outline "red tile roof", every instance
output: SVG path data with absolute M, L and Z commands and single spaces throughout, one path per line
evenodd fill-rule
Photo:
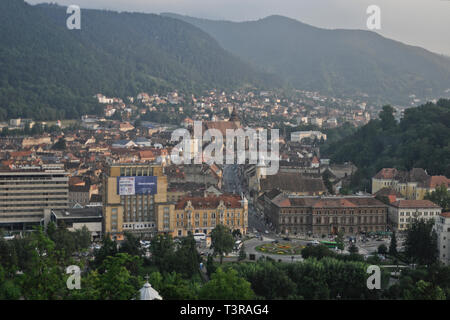
M 427 182 L 426 183 L 426 187 L 433 188 L 435 188 L 440 186 L 443 184 L 448 188 L 450 185 L 450 179 L 444 176 L 431 176 Z
M 440 208 L 439 206 L 432 202 L 428 200 L 398 200 L 400 201 L 393 202 L 391 205 L 395 207 L 402 208 Z
M 192 205 L 195 209 L 214 209 L 218 207 L 221 200 L 227 208 L 242 208 L 241 204 L 242 198 L 238 195 L 222 195 L 220 196 L 196 197 L 187 197 L 179 200 L 177 203 L 175 208 L 179 210 L 184 209 L 189 201 L 191 201 Z
M 393 168 L 383 168 L 376 174 L 374 178 L 379 179 L 393 179 L 396 175 L 398 173 L 397 169 Z

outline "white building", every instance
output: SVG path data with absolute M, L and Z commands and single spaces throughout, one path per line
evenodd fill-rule
M 436 220 L 435 230 L 437 234 L 438 247 L 439 253 L 439 258 L 442 263 L 449 265 L 450 263 L 450 212 L 441 213 Z
M 426 220 L 435 219 L 441 214 L 442 208 L 430 201 L 426 200 L 400 200 L 394 202 L 390 204 L 389 209 L 389 221 L 395 230 L 402 231 L 406 230 L 412 222 L 416 219 L 422 219 Z
M 113 148 L 132 148 L 137 147 L 136 143 L 135 143 L 131 140 L 117 140 L 119 141 L 115 141 L 112 145 Z
M 311 124 L 314 125 L 319 126 L 317 127 L 322 127 L 323 123 L 323 119 L 321 118 L 312 118 L 311 120 Z
M 114 103 L 114 99 L 112 98 L 105 97 L 105 96 L 101 94 L 98 94 L 93 97 L 96 98 L 97 98 L 98 102 L 102 104 L 112 104 Z
M 327 135 L 319 131 L 300 131 L 296 132 L 292 132 L 291 135 L 291 141 L 294 142 L 301 142 L 302 139 L 307 138 L 313 139 L 317 138 L 319 141 L 322 137 L 325 141 L 327 139 Z

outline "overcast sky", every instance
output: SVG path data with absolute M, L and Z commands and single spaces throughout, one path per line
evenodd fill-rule
M 413 45 L 417 45 L 438 53 L 450 55 L 450 0 L 25 0 L 32 4 L 47 2 L 55 2 L 62 5 L 74 4 L 84 8 L 106 9 L 120 11 L 132 11 L 152 13 L 171 12 L 204 18 L 230 20 L 235 21 L 256 20 L 274 14 L 284 15 L 318 27 L 330 28 L 365 29 L 367 17 L 366 10 L 369 5 L 378 5 L 381 9 L 381 28 L 378 32 L 384 36 Z

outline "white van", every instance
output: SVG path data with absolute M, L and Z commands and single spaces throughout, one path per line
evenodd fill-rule
M 202 241 L 206 240 L 206 235 L 203 233 L 195 233 L 194 235 L 194 239 L 197 241 Z

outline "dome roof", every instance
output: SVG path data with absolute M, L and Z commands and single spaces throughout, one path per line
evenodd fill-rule
M 162 298 L 156 290 L 152 288 L 148 281 L 144 284 L 144 285 L 140 290 L 140 300 L 162 300 Z

